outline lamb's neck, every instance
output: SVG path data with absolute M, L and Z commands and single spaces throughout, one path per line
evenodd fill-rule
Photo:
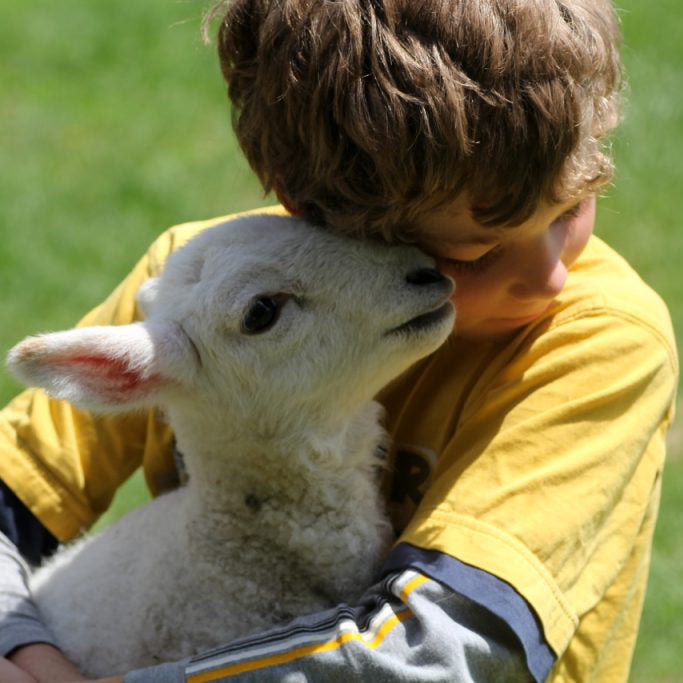
M 356 599 L 360 591 L 370 584 L 394 535 L 385 515 L 379 492 L 376 451 L 384 435 L 379 425 L 379 405 L 371 403 L 338 428 L 312 431 L 271 439 L 237 439 L 223 443 L 217 437 L 210 441 L 204 432 L 202 442 L 191 439 L 202 435 L 182 431 L 176 433 L 180 449 L 186 444 L 203 442 L 203 449 L 185 451 L 189 480 L 182 501 L 183 524 L 190 528 L 195 555 L 211 557 L 224 554 L 229 564 L 246 544 L 252 553 L 279 558 L 278 565 L 287 576 L 293 563 L 307 576 L 328 605 Z
M 377 451 L 383 434 L 379 424 L 380 408 L 373 401 L 345 420 L 306 431 L 276 433 L 268 435 L 239 432 L 233 429 L 212 429 L 211 425 L 195 422 L 173 425 L 180 450 L 184 456 L 196 504 L 217 512 L 222 508 L 234 515 L 236 507 L 257 509 L 267 501 L 270 506 L 292 509 L 299 505 L 309 510 L 351 506 L 372 492 L 366 489 L 374 486 L 378 462 Z

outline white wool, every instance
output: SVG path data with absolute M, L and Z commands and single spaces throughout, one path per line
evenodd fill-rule
M 298 616 L 355 600 L 372 582 L 393 537 L 378 492 L 378 446 L 383 438 L 379 406 L 371 399 L 383 385 L 439 345 L 453 328 L 452 281 L 430 274 L 434 262 L 414 247 L 385 245 L 342 237 L 292 218 L 262 215 L 241 218 L 209 229 L 172 255 L 161 277 L 145 285 L 140 294 L 146 321 L 126 326 L 85 328 L 28 338 L 11 351 L 7 364 L 21 379 L 90 410 L 114 411 L 158 404 L 166 413 L 189 472 L 189 483 L 130 513 L 105 531 L 65 547 L 31 579 L 34 595 L 47 624 L 68 656 L 89 676 L 101 676 L 185 657 Z M 250 335 L 243 328 L 244 317 L 257 297 L 268 297 L 281 305 L 277 321 L 266 331 Z M 405 322 L 441 308 L 424 323 L 397 330 Z

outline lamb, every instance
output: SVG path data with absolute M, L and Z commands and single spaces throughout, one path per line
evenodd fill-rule
M 171 256 L 161 276 L 145 283 L 138 296 L 146 320 L 123 326 L 83 328 L 26 338 L 9 352 L 8 367 L 26 383 L 43 387 L 56 397 L 94 411 L 125 411 L 152 405 L 163 407 L 190 475 L 187 484 L 135 510 L 101 533 L 69 544 L 32 576 L 32 591 L 45 620 L 65 652 L 88 676 L 96 677 L 179 659 L 301 615 L 355 600 L 371 584 L 393 537 L 378 491 L 378 446 L 383 439 L 379 406 L 372 399 L 383 385 L 444 342 L 453 326 L 452 281 L 435 270 L 433 260 L 412 246 L 393 246 L 345 237 L 287 216 L 249 215 L 209 228 Z

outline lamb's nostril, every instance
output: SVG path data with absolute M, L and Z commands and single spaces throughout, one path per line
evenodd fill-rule
M 442 282 L 445 278 L 445 276 L 437 270 L 433 268 L 421 268 L 421 269 L 408 273 L 405 280 L 412 285 L 427 285 Z

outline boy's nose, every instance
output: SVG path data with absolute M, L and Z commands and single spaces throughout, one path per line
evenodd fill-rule
M 566 282 L 568 272 L 563 260 L 567 234 L 562 225 L 558 225 L 541 232 L 536 238 L 529 241 L 524 259 L 520 263 L 520 269 L 517 277 L 510 290 L 513 297 L 526 301 L 535 299 L 550 300 L 560 293 Z
M 542 299 L 551 299 L 558 295 L 563 289 L 567 279 L 568 271 L 562 260 L 558 259 L 552 266 L 544 269 L 528 271 L 523 278 L 514 283 L 510 291 L 513 297 L 519 300 Z

